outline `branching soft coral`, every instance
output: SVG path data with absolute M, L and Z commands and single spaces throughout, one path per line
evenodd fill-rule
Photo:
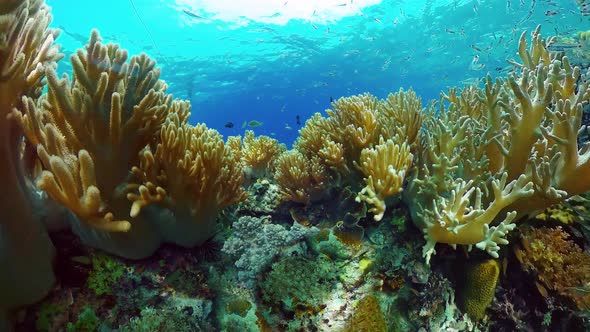
M 33 195 L 25 177 L 26 173 L 21 156 L 22 132 L 15 122 L 8 116 L 15 107 L 20 109 L 24 98 L 38 99 L 43 89 L 45 70 L 56 66 L 56 62 L 62 57 L 53 41 L 58 36 L 58 32 L 48 28 L 51 18 L 48 7 L 40 0 L 27 1 L 5 1 L 0 6 L 0 156 L 0 180 L 3 192 L 0 198 L 0 271 L 0 330 L 9 330 L 6 311 L 38 300 L 48 291 L 54 280 L 51 262 L 54 250 L 40 220 L 39 212 L 32 207 Z
M 364 173 L 366 186 L 361 190 L 357 197 L 357 201 L 364 201 L 374 206 L 368 210 L 374 214 L 374 218 L 377 222 L 381 220 L 386 209 L 386 198 L 400 193 L 403 189 L 404 178 L 412 163 L 413 156 L 410 152 L 410 147 L 406 142 L 398 143 L 391 139 L 384 141 L 381 138 L 381 143 L 374 148 L 362 150 L 358 167 Z
M 127 53 L 115 44 L 102 45 L 97 30 L 93 32 L 85 51 L 80 50 L 71 58 L 75 74 L 71 83 L 67 78 L 58 79 L 54 71 L 48 71 L 48 95 L 37 106 L 30 100 L 22 113 L 17 113 L 17 117 L 21 123 L 30 142 L 36 145 L 45 170 L 37 181 L 39 187 L 49 193 L 52 198 L 69 208 L 84 222 L 95 228 L 110 231 L 128 231 L 130 227 L 125 204 L 116 203 L 121 200 L 118 186 L 125 182 L 130 169 L 137 161 L 138 152 L 151 141 L 152 136 L 158 131 L 167 113 L 177 108 L 186 113 L 187 106 L 179 105 L 165 94 L 166 84 L 158 78 L 160 70 L 155 68 L 155 62 L 144 55 L 133 58 L 127 63 Z
M 131 217 L 137 216 L 144 207 L 154 204 L 168 208 L 175 218 L 170 222 L 158 222 L 157 226 L 166 241 L 189 247 L 201 244 L 214 233 L 216 217 L 220 209 L 245 199 L 246 195 L 241 186 L 243 181 L 242 167 L 232 148 L 224 146 L 224 141 L 217 131 L 206 128 L 203 123 L 193 127 L 179 118 L 178 114 L 172 112 L 160 132 L 160 142 L 153 153 L 148 146 L 141 154 L 139 167 L 133 167 L 132 171 L 139 184 L 129 184 L 127 198 L 133 202 Z
M 325 169 L 322 165 L 316 158 L 309 160 L 300 152 L 296 150 L 291 150 L 283 153 L 277 158 L 275 177 L 280 186 L 281 193 L 284 199 L 299 203 L 306 204 L 324 197 L 326 194 L 327 183 L 328 177 Z
M 254 132 L 250 130 L 247 130 L 243 139 L 242 158 L 246 174 L 251 178 L 267 177 L 271 175 L 274 170 L 276 158 L 287 149 L 284 144 L 280 144 L 277 140 L 266 136 L 261 136 L 255 137 Z
M 425 123 L 423 152 L 419 154 L 413 177 L 405 196 L 417 224 L 424 230 L 427 242 L 424 252 L 428 259 L 434 251 L 434 243 L 475 245 L 497 257 L 500 244 L 506 244 L 505 233 L 514 227 L 511 223 L 519 216 L 535 213 L 568 197 L 590 189 L 589 165 L 590 143 L 586 143 L 578 150 L 577 138 L 581 122 L 582 108 L 590 98 L 590 88 L 585 83 L 575 88 L 581 70 L 571 67 L 567 57 L 557 58 L 548 54 L 538 29 L 533 32 L 533 41 L 529 50 L 524 36 L 520 41 L 519 52 L 522 63 L 520 73 L 494 81 L 488 76 L 483 89 L 468 87 L 458 93 L 454 89 L 443 95 L 439 116 L 429 118 Z
M 211 235 L 219 209 L 240 200 L 245 196 L 240 187 L 243 178 L 239 157 L 232 154 L 233 149 L 225 149 L 220 135 L 202 125 L 191 127 L 187 123 L 190 107 L 188 102 L 175 100 L 166 92 L 167 86 L 159 77 L 160 72 L 154 61 L 144 54 L 127 59 L 127 53 L 115 44 L 102 45 L 98 32 L 94 31 L 85 50 L 79 50 L 72 58 L 74 76 L 72 81 L 57 78 L 54 71 L 48 71 L 48 95 L 37 103 L 29 99 L 22 112 L 15 112 L 15 116 L 23 127 L 30 142 L 36 145 L 44 170 L 37 181 L 38 186 L 73 212 L 81 223 L 74 223 L 74 229 L 88 244 L 128 258 L 140 258 L 149 255 L 164 241 L 190 246 L 200 244 Z M 151 204 L 160 206 L 142 213 L 145 207 Z
M 401 90 L 394 94 L 390 94 L 386 100 L 380 100 L 369 93 L 337 99 L 332 105 L 333 109 L 327 111 L 327 118 L 318 113 L 306 122 L 294 147 L 295 152 L 279 159 L 278 166 L 281 176 L 277 178 L 286 199 L 304 203 L 309 203 L 308 187 L 312 186 L 315 193 L 329 194 L 333 188 L 337 190 L 348 187 L 359 193 L 359 200 L 367 202 L 375 206 L 371 211 L 375 212 L 375 219 L 380 221 L 385 210 L 385 199 L 400 192 L 405 174 L 412 161 L 410 150 L 419 151 L 419 133 L 423 118 L 420 100 L 412 90 Z M 299 175 L 297 181 L 294 181 L 298 170 L 308 170 Z M 322 178 L 317 182 L 312 178 Z M 291 167 L 296 164 L 307 165 Z M 314 197 L 321 198 L 321 194 Z M 312 166 L 314 171 L 310 172 Z

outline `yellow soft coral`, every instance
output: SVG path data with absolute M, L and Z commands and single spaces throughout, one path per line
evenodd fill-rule
M 374 206 L 369 211 L 373 213 L 375 221 L 380 221 L 384 214 L 386 207 L 385 199 L 391 196 L 398 194 L 402 191 L 405 175 L 409 169 L 412 163 L 413 156 L 410 152 L 410 148 L 408 144 L 404 142 L 400 144 L 391 139 L 384 141 L 381 138 L 381 143 L 374 148 L 362 150 L 358 167 L 364 173 L 366 186 L 361 190 L 357 197 L 357 201 L 364 201 Z
M 283 153 L 278 157 L 276 165 L 275 179 L 279 183 L 281 192 L 283 199 L 299 203 L 306 204 L 317 200 L 326 194 L 327 187 L 326 182 L 328 179 L 325 168 L 321 165 L 316 158 L 309 160 L 300 152 L 296 150 L 291 150 Z
M 284 144 L 280 144 L 277 140 L 266 136 L 261 136 L 255 137 L 254 132 L 250 130 L 247 130 L 243 139 L 242 158 L 245 167 L 245 171 L 248 176 L 252 178 L 267 177 L 274 171 L 274 163 L 279 155 L 286 150 L 286 146 Z
M 74 79 L 71 84 L 67 79 L 59 79 L 54 71 L 48 71 L 49 88 L 47 98 L 37 105 L 29 101 L 23 112 L 15 113 L 29 140 L 36 145 L 45 169 L 37 182 L 39 187 L 49 193 L 52 198 L 71 209 L 81 220 L 96 228 L 111 231 L 129 231 L 128 207 L 116 201 L 121 196 L 117 191 L 119 186 L 126 181 L 128 172 L 137 160 L 138 152 L 152 140 L 152 136 L 158 131 L 167 113 L 178 107 L 165 92 L 166 84 L 158 79 L 159 73 L 154 61 L 145 56 L 134 57 L 127 63 L 127 53 L 115 44 L 102 45 L 98 32 L 94 30 L 85 52 L 80 51 L 72 57 Z
M 375 205 L 376 220 L 382 219 L 382 214 L 385 210 L 385 198 L 399 193 L 403 181 L 402 170 L 406 170 L 412 159 L 406 154 L 420 149 L 420 129 L 423 119 L 421 102 L 412 89 L 407 91 L 401 90 L 388 96 L 387 100 L 381 100 L 368 93 L 338 99 L 332 103 L 333 110 L 326 110 L 327 118 L 316 112 L 300 131 L 300 135 L 293 147 L 301 155 L 291 154 L 283 160 L 280 185 L 285 193 L 284 198 L 308 203 L 309 195 L 305 186 L 313 182 L 313 192 L 329 193 L 332 189 L 339 190 L 344 187 L 350 187 L 357 192 L 361 192 L 358 199 Z M 287 176 L 287 163 L 303 163 L 303 159 L 312 166 L 317 177 L 321 174 L 322 181 L 309 181 L 309 169 L 294 182 L 296 169 L 307 169 L 311 166 L 290 168 L 290 181 Z M 394 140 L 401 150 L 388 149 L 388 140 Z M 388 165 L 398 168 L 395 176 L 389 175 Z M 378 157 L 372 156 L 372 151 L 377 151 Z M 376 148 L 384 143 L 384 148 Z M 384 163 L 380 161 L 381 157 L 385 158 Z M 394 156 L 399 151 L 401 156 Z M 366 187 L 362 185 L 365 180 Z
M 47 70 L 48 91 L 38 103 L 28 98 L 21 110 L 14 112 L 14 116 L 20 124 L 31 144 L 35 145 L 44 168 L 36 184 L 58 202 L 70 209 L 81 223 L 75 223 L 74 229 L 87 244 L 130 258 L 139 258 L 150 254 L 160 245 L 161 237 L 149 223 L 139 222 L 134 225 L 129 215 L 131 203 L 126 199 L 124 190 L 131 168 L 139 163 L 139 152 L 147 145 L 153 144 L 167 115 L 173 113 L 185 121 L 189 114 L 189 103 L 172 99 L 166 92 L 167 86 L 159 77 L 160 72 L 154 61 L 144 54 L 128 58 L 127 52 L 115 44 L 103 45 L 97 31 L 93 31 L 85 50 L 80 50 L 72 56 L 73 79 L 59 79 L 54 70 Z M 121 234 L 97 235 L 93 230 L 112 232 Z
M 63 56 L 59 51 L 53 40 L 58 36 L 58 30 L 48 29 L 51 19 L 48 7 L 40 0 L 4 1 L 0 6 L 0 156 L 0 181 L 2 185 L 2 194 L 0 198 L 0 257 L 0 330 L 5 331 L 9 330 L 6 311 L 38 300 L 48 292 L 54 281 L 52 262 L 54 250 L 41 222 L 40 217 L 44 212 L 33 206 L 33 202 L 37 196 L 32 189 L 26 176 L 27 172 L 21 159 L 22 131 L 9 115 L 15 108 L 21 109 L 25 98 L 35 100 L 40 96 L 43 86 L 45 71 L 56 66 L 56 62 Z
M 177 113 L 171 113 L 161 130 L 160 141 L 154 153 L 148 147 L 142 152 L 140 167 L 134 167 L 132 171 L 138 183 L 127 185 L 127 198 L 132 201 L 131 216 L 136 217 L 147 205 L 154 204 L 168 208 L 174 216 L 173 222 L 156 223 L 165 241 L 189 247 L 201 244 L 214 233 L 216 217 L 220 209 L 245 199 L 245 193 L 242 188 L 243 176 L 242 168 L 232 149 L 225 146 L 220 134 L 216 131 L 208 128 L 203 124 L 193 126 L 181 121 Z

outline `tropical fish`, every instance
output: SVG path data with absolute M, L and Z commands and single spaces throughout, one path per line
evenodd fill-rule
M 550 51 L 564 51 L 570 49 L 580 48 L 582 46 L 581 44 L 573 43 L 563 43 L 555 42 L 557 43 L 553 43 L 547 46 L 547 49 Z
M 264 123 L 256 120 L 252 120 L 247 123 L 248 126 L 253 128 L 262 126 L 263 124 Z

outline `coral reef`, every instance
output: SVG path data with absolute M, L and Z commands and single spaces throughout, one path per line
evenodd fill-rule
M 487 77 L 484 88 L 466 87 L 459 93 L 455 88 L 443 95 L 438 116 L 427 118 L 423 152 L 417 155 L 413 176 L 404 192 L 405 200 L 412 212 L 413 220 L 425 232 L 427 243 L 423 251 L 427 259 L 434 253 L 435 243 L 461 244 L 477 247 L 498 258 L 499 245 L 507 243 L 506 233 L 514 229 L 516 218 L 535 214 L 552 205 L 588 189 L 589 183 L 583 175 L 589 166 L 587 143 L 578 149 L 577 137 L 582 115 L 582 107 L 590 98 L 590 89 L 586 83 L 576 87 L 581 70 L 571 66 L 567 57 L 558 58 L 547 51 L 546 46 L 551 40 L 542 40 L 538 27 L 533 33 L 530 49 L 523 32 L 519 44 L 519 55 L 522 63 L 512 62 L 521 69 L 505 79 Z
M 266 268 L 279 253 L 281 249 L 291 246 L 313 234 L 318 229 L 307 229 L 296 222 L 288 229 L 280 225 L 271 223 L 269 217 L 265 217 L 259 218 L 255 217 L 243 216 L 233 223 L 233 234 L 224 244 L 222 251 L 235 259 L 235 265 L 238 270 L 238 280 L 244 283 L 248 287 L 252 287 L 262 271 Z
M 566 298 L 571 304 L 580 309 L 586 310 L 590 309 L 590 294 L 586 290 L 590 284 L 590 256 L 579 247 L 561 227 L 553 228 L 542 227 L 537 229 L 529 229 L 522 234 L 521 245 L 515 248 L 516 255 L 525 270 L 532 274 L 537 281 L 535 283 L 540 294 L 545 297 L 551 296 L 552 294 Z
M 0 155 L 0 177 L 5 191 L 0 200 L 0 330 L 10 331 L 17 309 L 48 297 L 18 315 L 20 330 L 64 331 L 325 330 L 362 331 L 409 330 L 469 330 L 493 327 L 484 317 L 508 322 L 516 327 L 589 327 L 590 261 L 587 251 L 590 229 L 585 199 L 578 196 L 590 189 L 590 142 L 583 142 L 583 110 L 590 101 L 590 87 L 568 53 L 553 51 L 557 38 L 542 39 L 539 26 L 528 41 L 526 33 L 521 34 L 513 72 L 504 78 L 486 77 L 482 85 L 447 89 L 438 101 L 424 105 L 414 91 L 401 89 L 382 100 L 368 93 L 336 99 L 324 116 L 318 112 L 306 121 L 292 150 L 268 136 L 256 136 L 252 130 L 226 139 L 204 124 L 189 125 L 190 104 L 169 94 L 155 61 L 146 54 L 131 56 L 117 44 L 103 43 L 97 30 L 92 31 L 88 43 L 71 56 L 72 76 L 57 77 L 56 64 L 62 57 L 54 41 L 59 32 L 48 28 L 51 17 L 43 0 L 13 0 L 0 5 Z M 459 256 L 469 257 L 464 275 L 453 287 L 451 269 Z M 520 243 L 500 262 L 500 245 L 507 244 L 511 231 L 520 232 Z M 527 279 L 518 282 L 507 277 L 508 266 Z M 573 40 L 588 46 L 588 32 L 580 32 Z M 526 302 L 531 288 L 543 304 Z M 435 244 L 467 245 L 466 252 Z M 532 317 L 544 319 L 537 325 L 524 323 Z M 486 252 L 467 253 L 474 246 Z M 51 264 L 57 250 L 56 269 Z M 436 248 L 442 255 L 432 260 Z

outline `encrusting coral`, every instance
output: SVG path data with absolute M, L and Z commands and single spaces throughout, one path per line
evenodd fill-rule
M 0 260 L 0 330 L 8 331 L 7 311 L 19 306 L 38 300 L 48 292 L 54 281 L 53 270 L 51 265 L 54 249 L 41 222 L 40 211 L 33 208 L 33 202 L 36 198 L 33 187 L 26 181 L 25 163 L 22 157 L 22 132 L 15 121 L 8 116 L 14 108 L 22 108 L 24 97 L 34 100 L 40 97 L 43 87 L 46 69 L 55 67 L 57 62 L 63 55 L 59 53 L 58 46 L 53 43 L 59 32 L 48 28 L 51 18 L 48 8 L 42 0 L 30 0 L 26 1 L 6 1 L 0 4 L 0 159 L 0 180 L 3 192 L 0 196 Z
M 521 244 L 515 248 L 515 254 L 525 270 L 532 274 L 538 280 L 534 283 L 542 296 L 547 297 L 551 294 L 564 297 L 574 306 L 582 310 L 590 310 L 590 296 L 587 289 L 590 284 L 590 256 L 579 247 L 561 227 L 553 228 L 542 227 L 537 229 L 528 229 L 522 233 Z

